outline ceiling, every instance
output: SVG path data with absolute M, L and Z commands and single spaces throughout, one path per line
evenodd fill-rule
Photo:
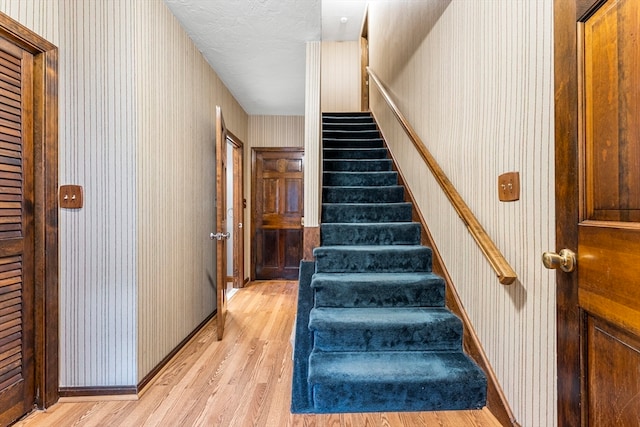
M 358 40 L 366 0 L 164 0 L 190 37 L 230 91 L 249 115 L 304 115 L 305 73 L 306 42 L 322 40 L 333 41 Z

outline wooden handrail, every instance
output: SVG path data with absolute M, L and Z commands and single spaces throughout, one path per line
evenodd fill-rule
M 497 275 L 501 284 L 506 285 L 512 284 L 517 277 L 516 273 L 496 246 L 462 198 L 421 139 L 398 108 L 383 84 L 371 69 L 367 66 L 367 71 L 382 96 L 398 120 L 431 171 L 434 177 L 478 245 Z

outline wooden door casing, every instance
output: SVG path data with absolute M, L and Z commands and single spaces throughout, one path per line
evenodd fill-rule
M 304 150 L 297 148 L 255 148 L 253 152 L 252 160 L 253 168 L 253 180 L 252 193 L 253 197 L 252 234 L 253 273 L 256 280 L 281 279 L 294 279 L 298 277 L 299 263 L 303 256 L 303 159 Z
M 569 248 L 577 251 L 577 271 L 569 274 L 557 272 L 558 384 L 558 425 L 640 425 L 640 411 L 640 243 L 640 88 L 638 36 L 640 10 L 637 0 L 556 0 L 554 10 L 555 21 L 556 223 L 556 249 Z
M 0 12 L 0 37 L 33 54 L 33 90 L 32 105 L 24 105 L 33 116 L 33 174 L 34 184 L 38 190 L 34 195 L 34 268 L 35 364 L 36 389 L 35 404 L 39 407 L 47 407 L 58 401 L 59 371 L 59 348 L 58 267 L 58 78 L 57 74 L 58 60 L 58 50 L 55 46 L 25 27 Z
M 228 131 L 228 136 L 233 146 L 233 213 L 233 223 L 233 288 L 240 288 L 244 286 L 244 232 L 245 228 L 244 221 L 244 187 L 243 183 L 244 171 L 244 145 L 241 140 Z
M 360 35 L 361 73 L 361 111 L 369 111 L 369 77 L 367 69 L 369 65 L 369 53 L 368 30 L 368 6 L 365 6 L 365 11 Z

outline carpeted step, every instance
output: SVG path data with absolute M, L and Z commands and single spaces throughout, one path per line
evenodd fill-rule
M 390 159 L 374 159 L 370 160 L 323 160 L 323 169 L 326 171 L 341 171 L 364 172 L 391 171 L 392 169 L 392 164 Z
M 384 223 L 391 222 L 411 222 L 412 218 L 412 205 L 408 202 L 403 202 L 399 203 L 390 203 L 382 205 L 374 203 L 348 203 L 344 204 L 336 203 L 322 205 L 321 219 L 322 223 L 365 223 L 380 222 Z
M 323 138 L 323 147 L 326 148 L 384 148 L 384 144 L 383 140 L 379 138 L 361 139 L 328 138 Z
M 431 272 L 415 272 L 402 274 L 392 273 L 314 273 L 310 285 L 314 291 L 314 307 L 445 307 L 445 283 L 443 278 Z
M 315 412 L 379 412 L 479 409 L 486 405 L 486 379 L 482 371 L 462 352 L 319 352 L 313 351 L 309 361 L 309 381 L 312 387 L 312 396 Z
M 321 246 L 314 249 L 313 253 L 316 258 L 316 273 L 346 273 L 369 272 L 392 273 L 421 272 L 430 272 L 432 265 L 432 253 L 430 248 L 418 245 L 394 246 L 380 245 L 376 246 Z
M 326 159 L 386 159 L 388 153 L 385 148 L 362 148 L 342 147 L 340 148 L 325 148 L 323 151 L 323 158 Z
M 395 186 L 361 187 L 324 187 L 322 191 L 322 200 L 326 203 L 395 203 L 404 201 L 404 187 L 395 184 Z
M 385 186 L 396 185 L 398 182 L 398 174 L 394 171 L 387 171 L 383 172 L 323 172 L 323 186 Z
M 322 138 L 351 139 L 363 139 L 380 138 L 380 134 L 378 130 L 364 130 L 360 131 L 356 130 L 322 130 Z
M 432 272 L 432 249 L 421 245 L 421 225 L 413 221 L 413 205 L 404 201 L 404 192 L 373 117 L 368 113 L 323 113 L 323 179 L 321 227 L 321 246 L 314 249 L 314 272 L 309 279 L 309 265 L 301 264 L 299 301 L 296 334 L 292 389 L 292 413 L 379 412 L 478 409 L 486 404 L 486 376 L 462 350 L 463 327 L 460 319 L 445 307 L 445 280 Z
M 329 223 L 321 224 L 321 241 L 323 245 L 333 246 L 340 245 L 416 245 L 420 244 L 421 238 L 421 228 L 419 223 L 413 222 L 401 222 L 399 223 Z
M 323 132 L 328 131 L 333 131 L 337 130 L 344 131 L 378 131 L 377 125 L 371 120 L 365 121 L 366 120 L 359 121 L 354 120 L 350 121 L 339 121 L 341 122 L 323 121 L 322 127 Z
M 393 307 L 378 307 L 376 308 L 313 308 L 310 313 L 309 328 L 314 334 L 314 348 L 318 351 L 336 352 L 341 351 L 453 351 L 462 349 L 462 324 L 459 318 L 445 308 Z

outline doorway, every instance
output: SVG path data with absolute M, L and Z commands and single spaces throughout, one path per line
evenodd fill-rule
M 367 69 L 369 65 L 369 55 L 368 32 L 368 5 L 366 5 L 361 31 L 360 38 L 361 66 L 361 111 L 369 111 L 369 77 Z
M 299 148 L 253 148 L 252 153 L 252 169 L 253 173 L 252 196 L 252 275 L 256 280 L 285 279 L 297 279 L 300 261 L 303 257 L 303 164 L 304 150 Z
M 227 263 L 227 275 L 226 280 L 227 292 L 227 299 L 231 298 L 236 291 L 244 285 L 244 208 L 245 204 L 243 180 L 243 143 L 234 135 L 230 132 L 227 133 L 227 159 L 229 159 L 227 169 L 227 227 L 226 231 L 230 236 L 227 242 L 227 259 L 231 261 Z

